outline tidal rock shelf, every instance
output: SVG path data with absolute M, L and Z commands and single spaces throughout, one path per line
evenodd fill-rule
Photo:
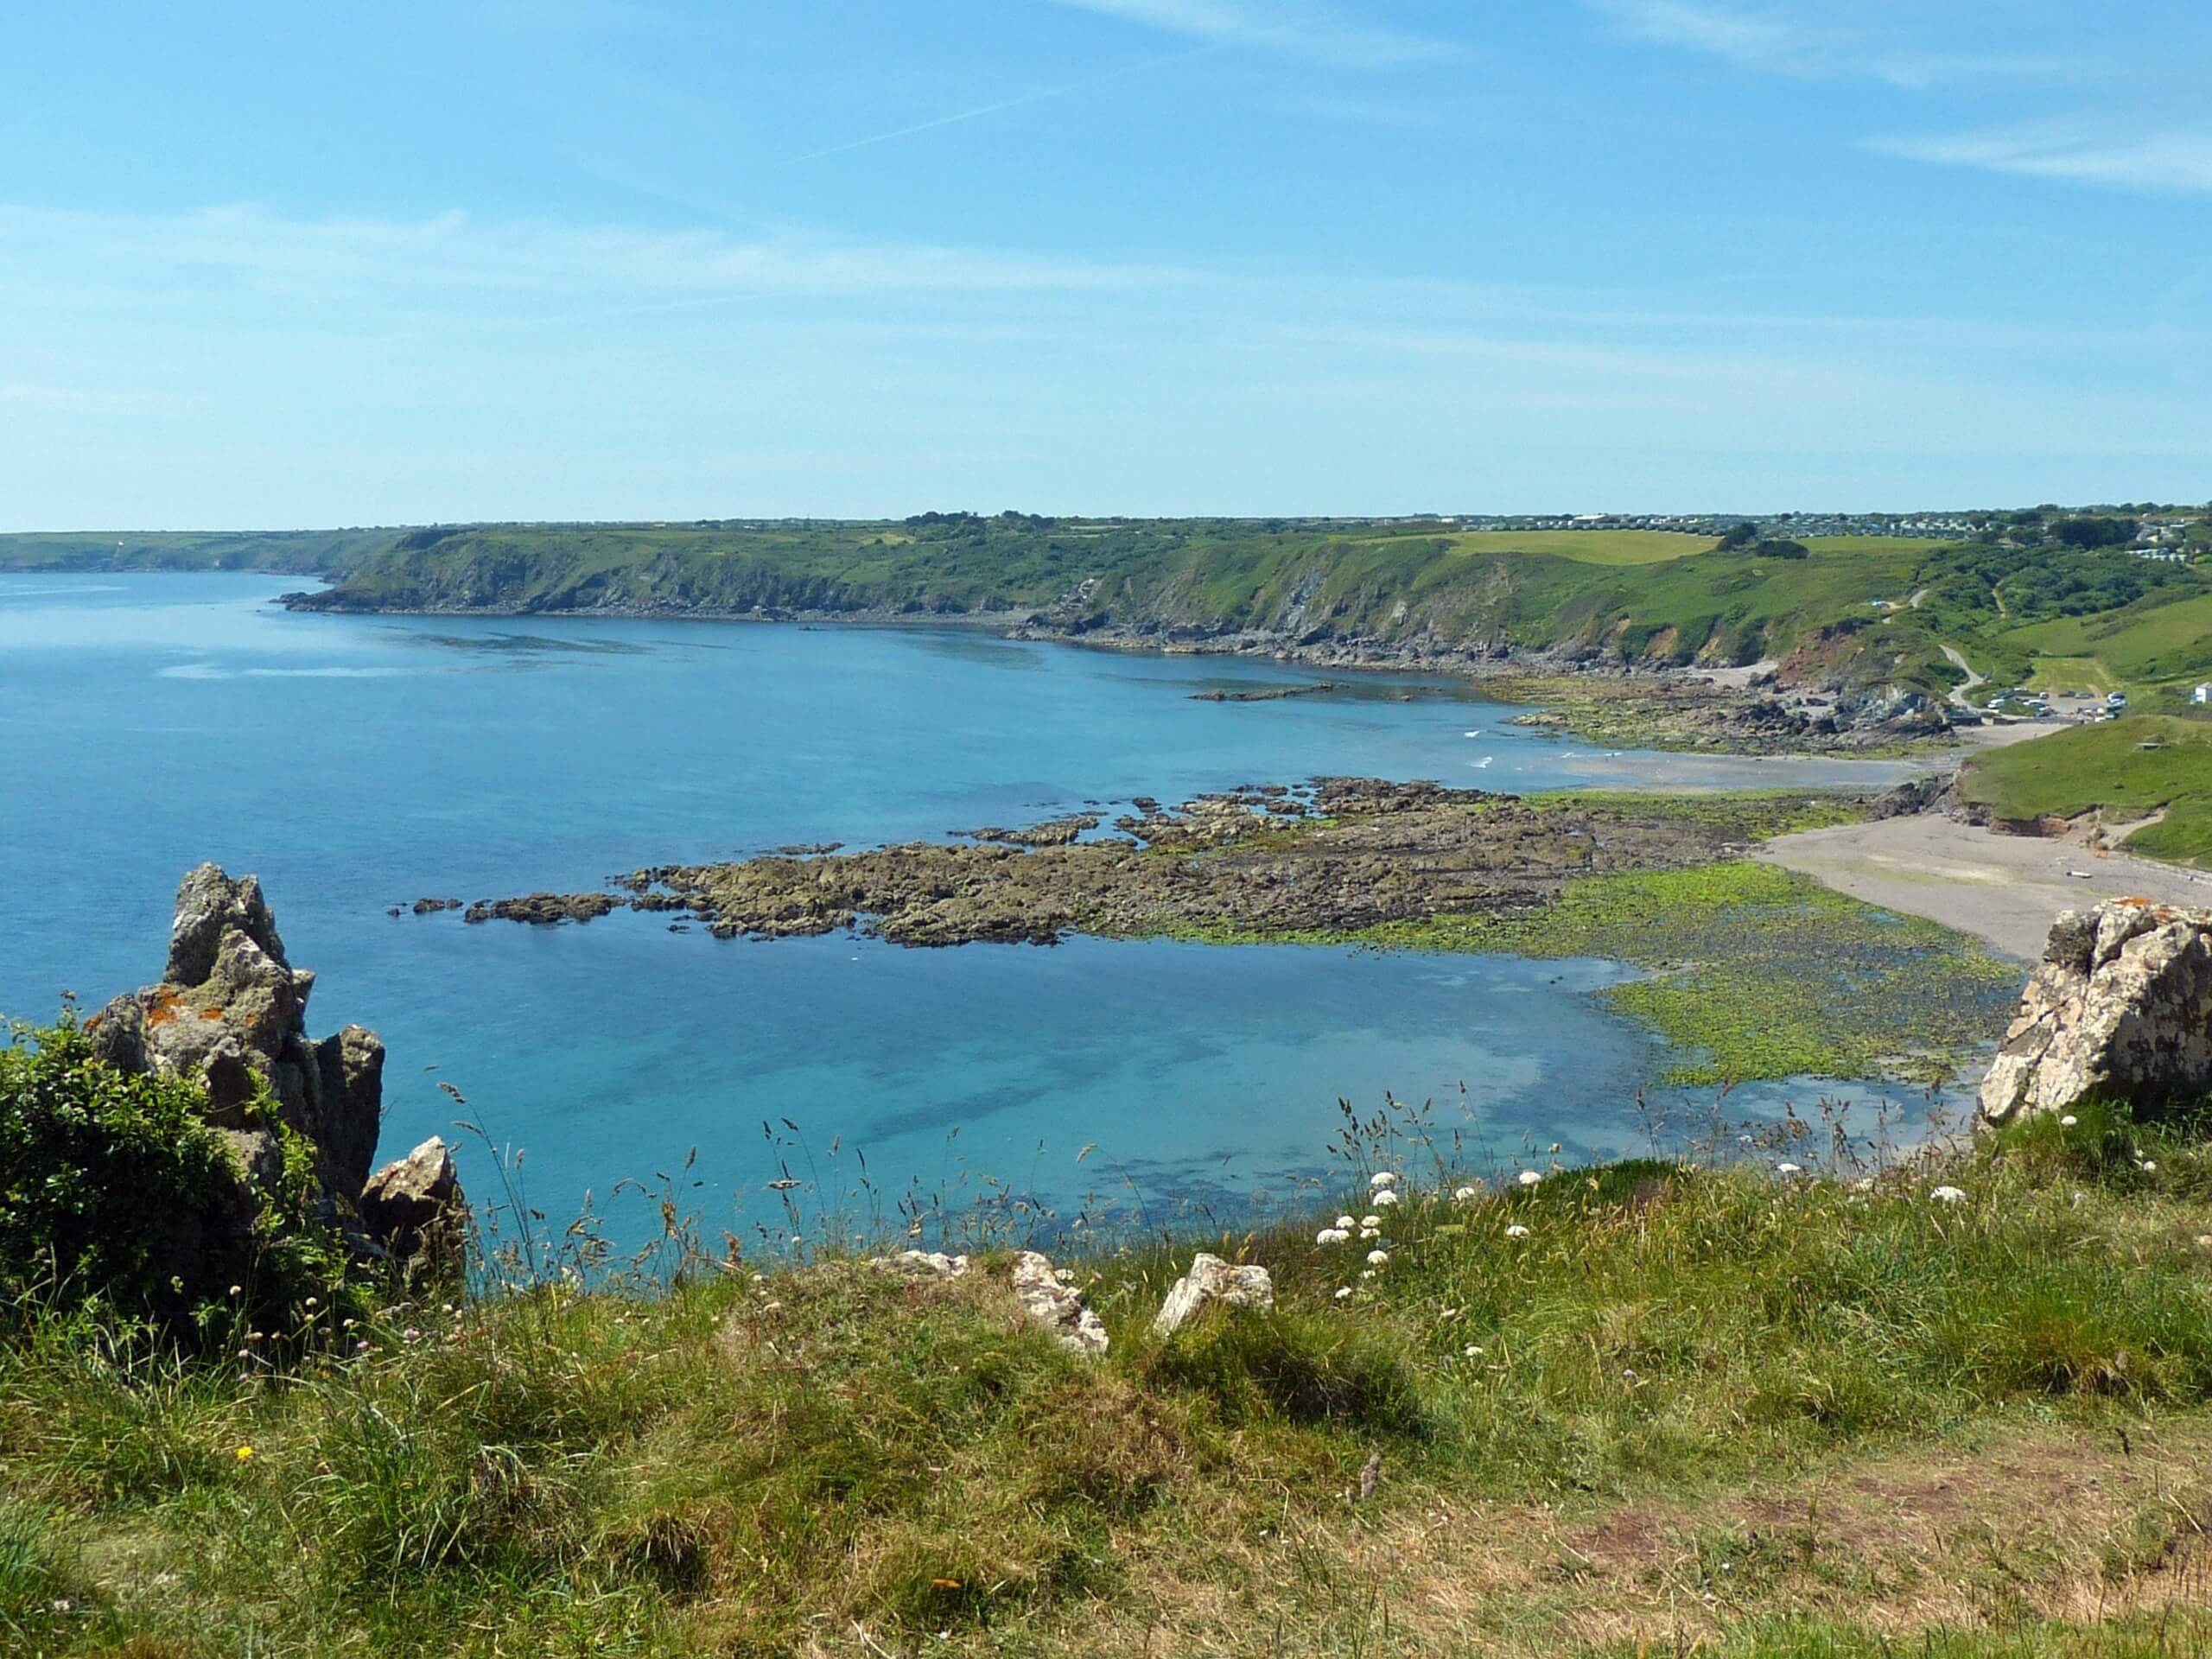
M 467 921 L 586 922 L 625 904 L 638 911 L 682 912 L 719 938 L 767 939 L 854 931 L 915 947 L 987 942 L 1049 944 L 1075 933 L 1121 937 L 1318 937 L 1443 914 L 1529 913 L 1551 901 L 1567 880 L 1587 874 L 1685 868 L 1740 852 L 1758 832 L 1754 813 L 1545 801 L 1425 784 L 1327 778 L 1303 788 L 1255 785 L 1168 808 L 1142 798 L 1113 824 L 1118 834 L 1079 841 L 1092 820 L 1064 818 L 1027 832 L 992 830 L 982 844 L 900 843 L 868 851 L 805 857 L 775 855 L 736 862 L 646 867 L 614 880 L 616 893 L 538 893 L 472 904 Z

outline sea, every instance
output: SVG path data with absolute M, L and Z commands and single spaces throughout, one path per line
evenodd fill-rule
M 1198 693 L 1312 683 L 1319 674 L 1270 661 L 1120 653 L 1004 639 L 976 630 L 653 620 L 296 615 L 273 603 L 298 577 L 152 574 L 0 575 L 0 1015 L 46 1021 L 71 992 L 84 1009 L 159 976 L 176 883 L 201 860 L 260 876 L 293 964 L 316 970 L 309 1028 L 365 1024 L 387 1044 L 384 1155 L 442 1134 L 478 1199 L 553 1233 L 588 1211 L 618 1243 L 652 1234 L 666 1199 L 707 1237 L 779 1246 L 908 1229 L 946 1238 L 982 1214 L 1005 1236 L 1236 1225 L 1340 1189 L 1348 1129 L 1421 1169 L 1564 1166 L 1645 1149 L 1662 1125 L 1810 1113 L 1823 1098 L 1912 1119 L 1923 1096 L 1807 1078 L 1713 1096 L 1662 1086 L 1678 1055 L 1592 995 L 1630 972 L 1617 963 L 1105 940 L 914 950 L 846 936 L 769 943 L 717 940 L 641 913 L 546 929 L 411 912 L 414 899 L 588 890 L 637 866 L 737 858 L 794 842 L 868 845 L 1258 783 L 1356 774 L 1496 789 L 1891 783 L 1896 765 L 1615 753 L 1511 723 L 1520 712 L 1448 680 L 1374 674 L 1322 694 L 1264 702 L 1198 702 Z

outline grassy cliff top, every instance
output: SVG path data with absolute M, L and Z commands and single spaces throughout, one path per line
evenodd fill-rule
M 988 1241 L 961 1279 L 914 1283 L 841 1256 L 760 1264 L 692 1253 L 673 1287 L 589 1289 L 557 1271 L 449 1302 L 390 1300 L 346 1328 L 310 1306 L 270 1330 L 211 1325 L 212 1360 L 164 1359 L 65 1297 L 12 1306 L 0 1347 L 0 1634 L 21 1654 L 1267 1654 L 2184 1656 L 2212 1643 L 2205 1526 L 2212 1521 L 2212 1158 L 2196 1142 L 2091 1110 L 1875 1178 L 1804 1176 L 1827 1126 L 1784 1126 L 1731 1169 L 1660 1161 L 1564 1170 L 1540 1154 L 1478 1191 L 1385 1126 L 1355 1142 L 1345 1209 L 1377 1215 L 1381 1242 L 1316 1243 L 1313 1223 L 1065 1262 L 1112 1333 L 1104 1360 L 1077 1358 L 1020 1322 Z M 1274 1269 L 1273 1313 L 1212 1313 L 1171 1339 L 1149 1332 L 1151 1313 L 1196 1245 Z M 1409 1194 L 1389 1208 L 1363 1196 L 1370 1157 L 1389 1155 Z M 304 1357 L 264 1358 L 294 1337 Z

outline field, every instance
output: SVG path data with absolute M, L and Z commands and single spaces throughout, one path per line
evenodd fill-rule
M 2018 630 L 2007 636 L 2009 641 L 2027 646 L 2040 655 L 2091 658 L 2104 667 L 2108 678 L 2128 684 L 2140 685 L 2212 674 L 2212 594 L 2144 608 L 2136 607 L 2094 616 L 2069 619 Z
M 2032 659 L 2033 671 L 2025 682 L 2028 689 L 2050 693 L 2078 691 L 2099 696 L 2121 688 L 2121 681 L 2097 658 L 2038 655 Z
M 1674 532 L 1643 531 L 1481 531 L 1457 533 L 1447 537 L 1455 550 L 1464 553 L 1526 553 L 1544 554 L 1590 564 L 1623 566 L 1662 563 L 1713 550 L 1715 538 Z
M 2135 831 L 2123 844 L 2128 851 L 2202 867 L 2212 864 L 2212 722 L 2147 715 L 2076 728 L 1980 755 L 1967 770 L 1960 785 L 1963 797 L 2003 819 L 2075 817 L 2098 809 L 2115 820 L 2137 819 L 2165 808 L 2164 821 Z

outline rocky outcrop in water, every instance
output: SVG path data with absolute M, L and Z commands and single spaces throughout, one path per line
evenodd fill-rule
M 1188 935 L 1259 937 L 1345 931 L 1447 914 L 1523 914 L 1548 903 L 1570 879 L 1609 872 L 1680 868 L 1739 851 L 1752 836 L 1750 817 L 1739 827 L 1724 809 L 1694 816 L 1654 808 L 1544 804 L 1430 784 L 1326 778 L 1303 790 L 1255 785 L 1166 809 L 1146 798 L 1114 822 L 1122 836 L 1067 840 L 1090 816 L 1045 825 L 1039 833 L 969 846 L 915 842 L 823 858 L 763 857 L 730 864 L 647 867 L 616 880 L 633 909 L 685 912 L 720 938 L 770 939 L 855 931 L 912 947 L 985 942 L 1051 944 L 1073 932 L 1122 938 Z M 602 913 L 620 901 L 606 893 L 545 894 L 472 905 L 467 918 L 544 921 Z
M 2003 1123 L 2024 1115 L 2062 1111 L 2086 1099 L 2107 1095 L 2145 1104 L 2212 1089 L 2212 912 L 2177 909 L 2128 898 L 2060 916 L 1980 1092 L 1980 1116 L 1985 1123 Z
M 257 880 L 251 875 L 234 880 L 211 862 L 190 871 L 179 889 L 167 963 L 159 982 L 114 999 L 85 1023 L 96 1054 L 123 1071 L 173 1074 L 199 1084 L 206 1090 L 207 1120 L 230 1143 L 241 1184 L 206 1224 L 250 1226 L 261 1206 L 258 1197 L 283 1168 L 279 1125 L 299 1135 L 313 1150 L 319 1205 L 326 1220 L 348 1232 L 364 1249 L 382 1250 L 392 1237 L 363 1211 L 363 1191 L 391 1173 L 370 1174 L 382 1113 L 383 1045 L 372 1031 L 350 1025 L 318 1041 L 308 1035 L 305 1016 L 315 976 L 291 966 Z M 449 1180 L 440 1200 L 458 1217 L 461 1201 L 457 1183 Z

